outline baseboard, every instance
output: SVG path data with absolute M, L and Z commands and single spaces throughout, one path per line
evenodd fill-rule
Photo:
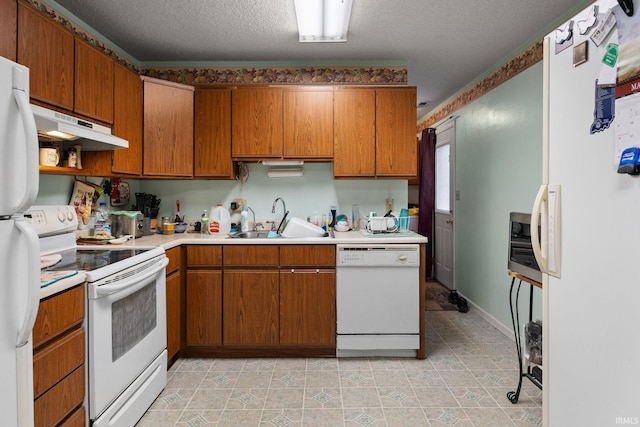
M 463 296 L 467 301 L 470 307 L 471 307 L 484 319 L 506 336 L 515 342 L 514 331 L 509 327 L 508 327 L 501 322 L 483 309 L 467 297 L 462 294 L 458 291 L 459 295 Z

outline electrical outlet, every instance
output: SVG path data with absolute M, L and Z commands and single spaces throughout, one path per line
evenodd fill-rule
M 385 213 L 391 211 L 393 211 L 394 203 L 394 202 L 393 198 L 389 198 L 385 199 Z
M 236 209 L 231 210 L 231 213 L 241 213 L 242 208 L 243 204 L 245 206 L 247 206 L 247 200 L 245 199 L 233 199 L 233 202 L 236 203 Z

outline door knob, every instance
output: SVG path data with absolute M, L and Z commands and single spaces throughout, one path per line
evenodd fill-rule
M 447 219 L 446 222 L 448 224 L 453 224 L 453 219 Z

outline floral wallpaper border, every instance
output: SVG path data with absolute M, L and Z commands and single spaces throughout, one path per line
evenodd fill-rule
M 292 84 L 298 85 L 305 84 L 321 85 L 319 84 L 350 85 L 406 85 L 408 81 L 407 69 L 403 67 L 334 67 L 326 66 L 310 67 L 263 67 L 248 68 L 244 67 L 232 68 L 199 68 L 171 67 L 155 69 L 145 68 L 139 72 L 143 75 L 179 83 L 194 84 Z
M 47 5 L 37 0 L 25 0 L 30 4 L 79 36 L 121 64 L 143 75 L 179 83 L 192 84 L 295 84 L 376 85 L 408 85 L 408 73 L 406 67 L 349 66 L 283 67 L 257 67 L 253 68 L 241 67 L 176 67 L 146 68 L 140 69 L 104 43 Z
M 423 130 L 432 126 L 461 108 L 475 100 L 519 74 L 543 59 L 543 40 L 540 39 L 488 76 L 482 79 L 459 95 L 434 113 L 418 124 L 417 132 L 419 133 Z

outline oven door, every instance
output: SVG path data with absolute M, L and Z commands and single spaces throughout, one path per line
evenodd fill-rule
M 125 391 L 166 348 L 166 305 L 165 270 L 168 260 L 164 255 L 141 263 L 98 281 L 87 284 L 88 304 L 88 327 L 89 405 L 90 419 L 95 420 L 120 395 Z

